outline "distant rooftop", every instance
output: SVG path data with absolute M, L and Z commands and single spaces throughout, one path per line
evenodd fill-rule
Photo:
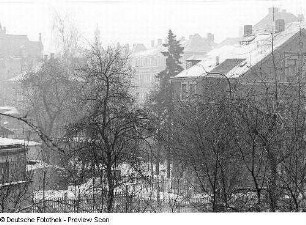
M 143 45 L 145 44 L 141 44 L 137 43 L 139 44 L 134 44 L 132 50 L 133 53 L 141 52 L 147 50 L 147 48 Z
M 158 46 L 148 49 L 142 51 L 134 52 L 132 53 L 132 57 L 137 57 L 135 58 L 139 57 L 150 56 L 158 55 L 162 55 L 161 51 L 165 51 L 165 46 L 164 48 L 161 44 L 160 46 Z
M 294 22 L 298 22 L 302 19 L 302 15 L 296 16 L 293 14 L 283 9 L 283 10 L 274 7 L 274 11 L 273 8 L 269 8 L 268 14 L 256 24 L 255 24 L 253 28 L 254 32 L 259 32 L 270 31 L 273 23 L 273 19 L 275 21 L 278 19 L 284 19 L 285 23 L 286 24 Z
M 189 40 L 185 42 L 184 52 L 190 52 L 205 53 L 211 50 L 212 49 L 214 44 L 213 35 L 211 34 L 212 35 L 212 39 L 202 37 L 198 34 L 193 34 L 195 35 L 190 35 Z
M 209 76 L 209 72 L 221 70 L 225 73 L 227 77 L 236 78 L 248 71 L 251 67 L 255 65 L 271 53 L 271 34 L 258 34 L 251 37 L 245 38 L 241 38 L 240 41 L 246 41 L 246 39 L 250 42 L 243 45 L 238 42 L 238 43 L 230 45 L 225 45 L 208 52 L 206 57 L 202 61 L 195 65 L 183 71 L 176 76 L 176 78 L 193 77 L 205 76 Z M 278 48 L 295 35 L 298 34 L 301 29 L 305 32 L 305 25 L 298 22 L 292 22 L 294 23 L 287 24 L 285 30 L 281 32 L 274 34 L 274 49 Z M 225 65 L 225 63 L 228 67 L 228 69 L 222 69 Z M 218 56 L 219 64 L 216 61 Z

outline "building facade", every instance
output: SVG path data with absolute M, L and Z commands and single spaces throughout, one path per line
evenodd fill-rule
M 172 83 L 176 99 L 185 100 L 191 96 L 198 95 L 209 100 L 217 96 L 223 95 L 237 83 L 252 87 L 263 83 L 268 84 L 276 81 L 283 85 L 287 85 L 297 80 L 299 71 L 302 77 L 305 77 L 306 68 L 305 64 L 306 60 L 306 37 L 305 26 L 298 22 L 289 23 L 285 26 L 283 22 L 276 21 L 276 25 L 283 24 L 280 29 L 276 29 L 273 35 L 265 33 L 247 33 L 240 40 L 238 44 L 222 46 L 209 52 L 204 60 L 185 70 L 172 79 Z
M 161 53 L 163 49 L 161 41 L 160 40 L 157 46 L 152 45 L 152 48 L 147 50 L 134 52 L 132 55 L 132 65 L 135 71 L 134 77 L 133 78 L 133 82 L 134 94 L 137 100 L 140 104 L 144 103 L 151 90 L 156 86 L 158 81 L 156 75 L 160 72 L 166 68 L 166 62 L 165 58 Z
M 16 76 L 33 68 L 37 63 L 41 61 L 43 53 L 43 46 L 41 38 L 41 34 L 39 34 L 37 41 L 32 41 L 28 39 L 27 35 L 18 35 L 8 34 L 5 27 L 0 26 L 0 89 L 0 105 L 6 105 L 12 102 L 14 97 L 14 93 L 11 86 L 8 82 L 8 80 Z
M 134 89 L 134 93 L 137 99 L 140 104 L 144 103 L 150 92 L 158 85 L 158 81 L 156 77 L 157 74 L 166 68 L 166 59 L 161 52 L 166 50 L 162 43 L 162 39 L 158 39 L 156 44 L 152 39 L 150 49 L 145 49 L 143 45 L 138 44 L 133 46 L 132 65 L 135 70 L 135 75 L 133 81 Z M 206 54 L 209 51 L 215 46 L 214 39 L 214 34 L 208 33 L 206 38 L 201 37 L 199 34 L 190 35 L 188 40 L 182 39 L 181 44 L 184 48 L 184 50 L 181 61 L 183 68 L 189 67 L 191 59 L 202 59 Z

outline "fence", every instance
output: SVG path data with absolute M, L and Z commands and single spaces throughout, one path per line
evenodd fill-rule
M 114 197 L 114 204 L 113 211 L 116 213 L 140 213 L 149 212 L 153 213 L 158 212 L 199 212 L 199 206 L 203 208 L 208 206 L 208 202 L 204 199 L 193 199 L 193 201 L 188 200 L 184 200 L 166 199 L 161 200 L 138 198 L 134 196 L 123 193 L 116 193 Z M 95 198 L 82 197 L 75 199 L 62 198 L 44 199 L 33 199 L 33 203 L 32 212 L 38 213 L 41 212 L 52 213 L 50 212 L 81 213 L 93 213 L 106 212 L 106 205 L 105 196 L 104 198 L 100 196 Z

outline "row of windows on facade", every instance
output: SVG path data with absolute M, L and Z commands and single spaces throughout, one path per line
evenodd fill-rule
M 305 79 L 306 75 L 306 53 L 302 54 L 304 55 L 297 55 L 299 54 L 293 55 L 291 54 L 290 56 L 285 58 L 285 63 L 284 67 L 285 71 L 285 75 L 288 83 L 296 80 L 298 76 L 301 69 L 302 74 L 301 74 Z M 192 96 L 196 94 L 196 83 L 194 82 L 182 82 L 181 85 L 181 89 L 180 96 L 181 100 L 186 100 L 187 98 Z
M 152 85 L 157 81 L 156 76 L 155 74 L 145 73 L 140 73 L 136 74 L 136 81 L 138 84 L 139 85 L 147 84 Z
M 162 66 L 164 63 L 165 65 L 165 61 L 164 57 L 155 56 L 153 57 L 137 58 L 135 59 L 134 63 L 136 67 L 143 67 L 158 66 Z

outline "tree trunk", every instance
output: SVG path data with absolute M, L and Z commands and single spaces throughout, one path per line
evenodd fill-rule
M 170 179 L 171 177 L 171 155 L 170 148 L 168 148 L 167 155 L 167 178 Z
M 273 213 L 274 212 L 277 210 L 277 166 L 276 159 L 272 152 L 268 153 L 270 170 L 269 186 L 269 191 L 270 205 L 270 209 Z
M 111 157 L 109 154 L 108 158 L 108 162 L 106 171 L 107 175 L 108 186 L 107 203 L 107 211 L 108 213 L 112 213 L 113 211 L 114 193 L 114 181 L 112 171 L 111 161 Z

